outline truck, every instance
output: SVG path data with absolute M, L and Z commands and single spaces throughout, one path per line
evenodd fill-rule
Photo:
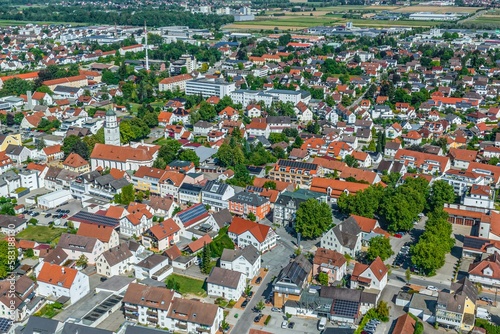
M 484 308 L 478 307 L 476 310 L 476 317 L 480 319 L 484 319 L 490 321 L 491 321 L 491 315 L 488 310 Z

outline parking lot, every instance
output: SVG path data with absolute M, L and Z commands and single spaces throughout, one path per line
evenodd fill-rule
M 48 224 L 55 221 L 57 225 L 57 220 L 59 220 L 60 225 L 66 224 L 68 218 L 80 211 L 82 208 L 80 201 L 72 200 L 68 202 L 68 203 L 53 209 L 45 210 L 35 207 L 27 208 L 23 213 L 28 220 L 34 218 L 38 220 L 37 224 L 42 225 L 50 225 Z

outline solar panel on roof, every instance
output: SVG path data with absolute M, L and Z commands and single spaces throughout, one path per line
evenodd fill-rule
M 9 319 L 4 318 L 0 318 L 0 332 L 5 333 L 7 333 L 12 325 L 12 321 Z
M 119 225 L 119 221 L 117 219 L 105 216 L 82 211 L 80 211 L 70 218 L 70 219 L 80 221 L 84 221 L 89 223 L 100 224 L 108 225 L 114 227 L 118 226 Z
M 482 248 L 484 244 L 488 243 L 488 241 L 483 239 L 479 239 L 475 238 L 466 237 L 464 238 L 463 247 L 464 247 L 476 249 L 480 249 Z
M 297 161 L 287 160 L 279 160 L 278 165 L 280 166 L 296 168 L 303 169 L 312 170 L 316 170 L 317 168 L 317 164 L 307 163 Z
M 333 313 L 336 315 L 352 318 L 356 316 L 358 314 L 359 306 L 359 302 L 351 301 L 339 300 L 335 300 L 333 306 Z
M 195 206 L 190 209 L 189 210 L 179 214 L 179 219 L 184 223 L 189 221 L 207 212 L 204 206 L 200 204 L 200 205 Z

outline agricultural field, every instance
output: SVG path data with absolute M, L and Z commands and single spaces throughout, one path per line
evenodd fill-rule
M 6 20 L 0 20 L 0 25 L 1 27 L 10 26 L 20 26 L 28 24 L 32 24 L 51 25 L 59 25 L 63 24 L 65 25 L 69 24 L 73 26 L 84 26 L 88 25 L 87 23 L 67 22 L 54 22 L 30 21 L 26 21 Z

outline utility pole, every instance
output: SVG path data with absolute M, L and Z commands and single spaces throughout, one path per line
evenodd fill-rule
M 148 37 L 147 30 L 146 21 L 144 21 L 144 25 L 145 39 L 145 65 L 146 71 L 149 71 L 149 67 L 148 50 Z

